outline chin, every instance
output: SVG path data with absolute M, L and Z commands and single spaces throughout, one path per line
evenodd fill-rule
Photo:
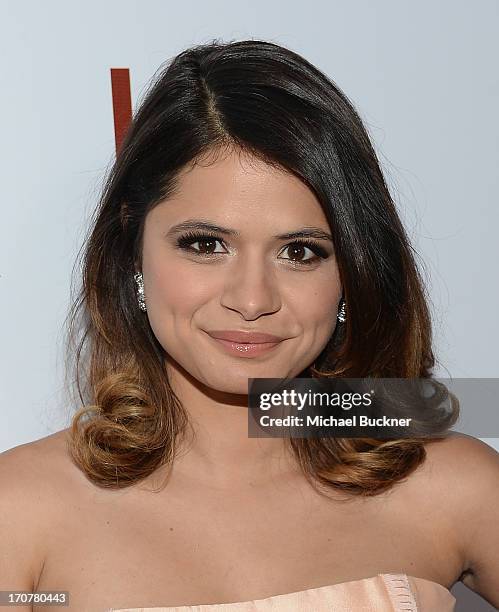
M 234 395 L 247 396 L 248 394 L 248 384 L 247 379 L 242 382 L 237 382 L 231 383 L 226 380 L 224 382 L 220 382 L 220 384 L 214 384 L 212 380 L 211 382 L 206 381 L 205 385 L 217 393 Z

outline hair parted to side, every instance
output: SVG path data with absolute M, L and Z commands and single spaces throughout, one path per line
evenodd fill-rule
M 312 377 L 430 377 L 435 362 L 431 346 L 431 325 L 424 286 L 413 256 L 413 251 L 397 213 L 366 130 L 349 100 L 326 75 L 293 51 L 273 43 L 257 40 L 222 43 L 217 40 L 182 51 L 159 73 L 136 112 L 124 142 L 107 179 L 84 249 L 81 287 L 68 315 L 68 357 L 74 356 L 75 378 L 82 406 L 72 418 L 70 452 L 74 462 L 99 487 L 122 488 L 139 482 L 161 466 L 171 466 L 179 443 L 189 428 L 188 414 L 170 386 L 163 363 L 168 357 L 151 330 L 146 314 L 138 308 L 133 275 L 140 268 L 144 220 L 150 209 L 175 192 L 179 170 L 219 151 L 244 151 L 301 179 L 317 196 L 330 225 L 347 308 L 347 322 L 337 327 L 329 343 L 309 370 Z M 291 438 L 288 445 L 312 485 L 356 495 L 377 495 L 411 474 L 425 459 L 424 439 L 385 440 L 328 438 L 308 439 Z

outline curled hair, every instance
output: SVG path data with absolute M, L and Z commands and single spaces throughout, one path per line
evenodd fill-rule
M 76 382 L 82 406 L 72 418 L 70 451 L 72 458 L 88 478 L 99 487 L 122 488 L 139 482 L 162 466 L 170 466 L 189 425 L 188 414 L 170 386 L 163 365 L 168 356 L 153 333 L 146 314 L 138 308 L 133 276 L 136 264 L 140 268 L 144 219 L 151 209 L 176 191 L 178 174 L 186 165 L 210 158 L 214 152 L 242 151 L 297 177 L 316 195 L 331 228 L 347 309 L 347 322 L 337 327 L 325 348 L 309 369 L 310 377 L 430 377 L 434 362 L 431 344 L 431 324 L 424 285 L 415 262 L 415 255 L 397 213 L 367 133 L 351 102 L 327 76 L 295 52 L 268 41 L 249 40 L 226 43 L 215 41 L 186 49 L 161 69 L 135 113 L 122 146 L 109 173 L 84 246 L 81 287 L 69 313 L 69 354 L 75 357 Z M 308 439 L 288 438 L 289 446 L 308 481 L 323 488 L 359 495 L 376 495 L 408 476 L 425 460 L 424 439 L 385 440 L 328 438 Z

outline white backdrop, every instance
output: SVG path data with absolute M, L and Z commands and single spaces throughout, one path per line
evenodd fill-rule
M 130 0 L 77 2 L 4 0 L 0 5 L 2 154 L 0 271 L 1 403 L 0 451 L 43 436 L 67 426 L 74 406 L 69 405 L 63 389 L 62 323 L 68 307 L 71 269 L 90 214 L 96 203 L 104 172 L 115 152 L 109 67 L 130 67 L 134 106 L 157 67 L 189 45 L 214 39 L 262 38 L 293 48 L 330 75 L 354 102 L 374 139 L 406 227 L 426 265 L 431 285 L 439 376 L 470 377 L 498 377 L 498 290 L 497 259 L 499 136 L 499 82 L 497 74 L 499 3 L 495 0 L 470 3 L 451 0 L 408 2 L 395 0 L 293 3 L 280 1 L 182 3 Z

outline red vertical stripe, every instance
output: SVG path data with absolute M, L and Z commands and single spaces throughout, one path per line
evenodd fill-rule
M 116 154 L 120 149 L 132 118 L 131 90 L 130 83 L 130 76 L 128 68 L 111 68 L 111 77 L 114 121 Z

